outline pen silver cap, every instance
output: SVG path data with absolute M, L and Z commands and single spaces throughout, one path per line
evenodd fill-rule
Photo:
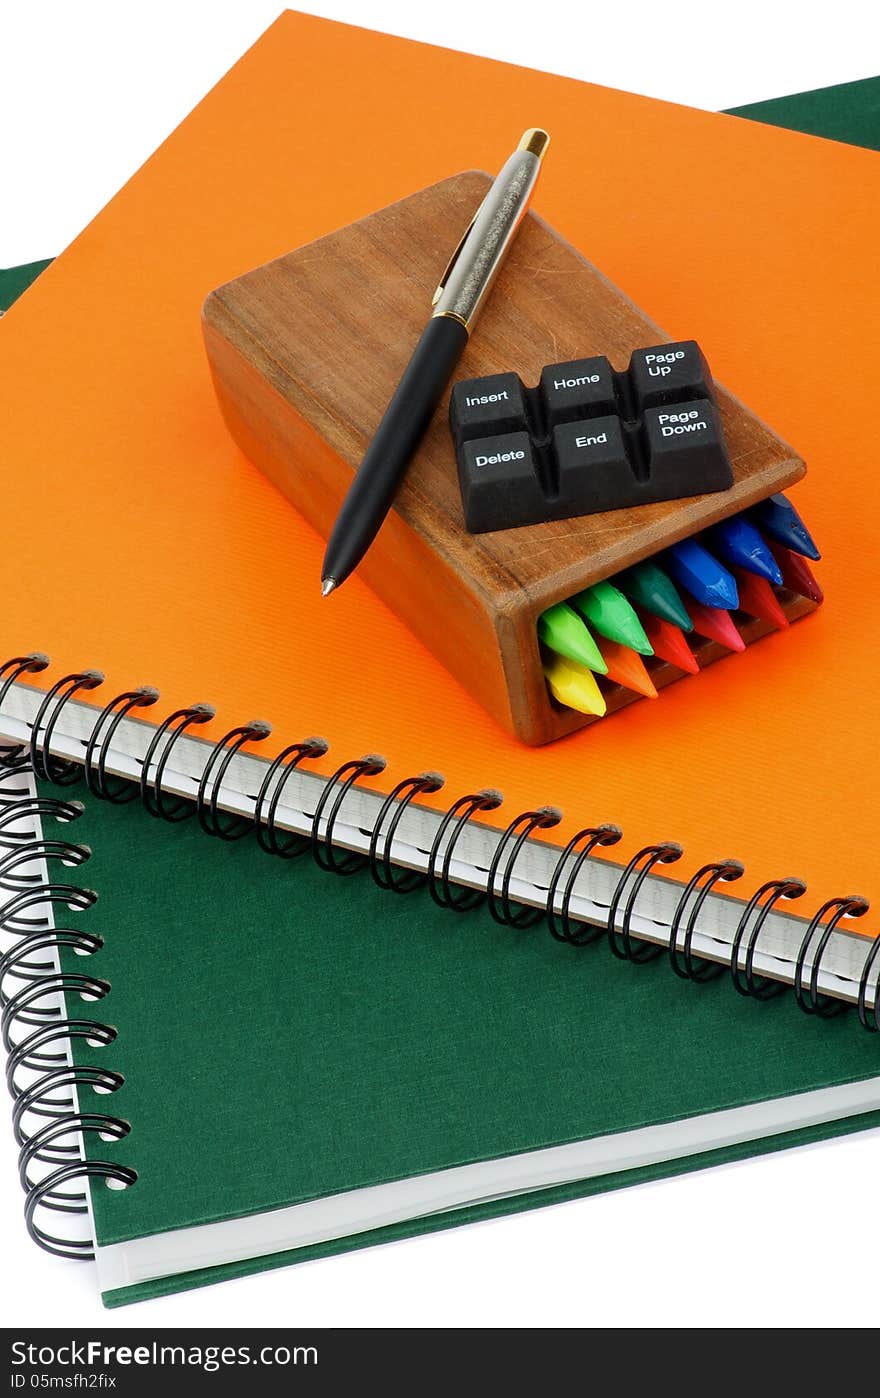
M 509 158 L 493 182 L 453 255 L 434 296 L 433 316 L 444 315 L 457 319 L 470 331 L 493 283 L 527 209 L 549 139 L 547 132 L 539 128 L 531 128 L 524 133 L 516 150 Z

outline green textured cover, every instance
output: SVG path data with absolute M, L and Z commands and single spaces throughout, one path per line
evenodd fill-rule
M 131 1136 L 120 1142 L 89 1141 L 89 1154 L 134 1166 L 140 1178 L 127 1192 L 96 1183 L 92 1192 L 98 1239 L 104 1243 L 278 1207 L 379 1182 L 880 1074 L 880 1043 L 849 1016 L 823 1024 L 801 1014 L 789 996 L 760 1005 L 736 995 L 728 982 L 685 986 L 663 962 L 639 968 L 615 960 L 603 944 L 579 951 L 555 943 L 544 926 L 522 933 L 500 927 L 482 910 L 462 917 L 437 908 L 424 891 L 400 898 L 378 889 L 364 872 L 348 880 L 320 872 L 309 858 L 288 863 L 264 854 L 252 837 L 231 846 L 206 836 L 194 821 L 175 827 L 149 817 L 139 802 L 121 809 L 90 799 L 72 837 L 94 851 L 81 881 L 100 892 L 95 908 L 64 920 L 102 934 L 106 945 L 87 963 L 68 951 L 64 968 L 93 971 L 113 986 L 107 998 L 87 1011 L 117 1027 L 118 1040 L 104 1050 L 76 1041 L 77 1062 L 100 1062 L 125 1074 L 124 1087 L 100 1104 L 131 1122 Z M 322 1245 L 115 1291 L 104 1298 L 112 1305 L 252 1271 L 635 1182 L 878 1123 L 875 1113 L 845 1124 L 455 1212 Z
M 0 314 L 4 313 L 50 263 L 52 259 L 46 259 L 19 266 L 0 270 Z
M 805 133 L 873 149 L 880 150 L 880 76 L 729 109 L 731 114 Z

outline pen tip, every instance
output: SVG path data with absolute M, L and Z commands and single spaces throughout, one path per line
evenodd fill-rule
M 337 584 L 335 579 L 331 577 L 322 579 L 321 589 L 322 587 L 322 596 L 326 597 L 336 588 Z

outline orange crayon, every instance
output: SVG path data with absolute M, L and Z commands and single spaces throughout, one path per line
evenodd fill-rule
M 607 668 L 607 678 L 613 682 L 632 690 L 648 698 L 657 698 L 657 690 L 652 682 L 641 656 L 630 647 L 601 637 L 598 643 Z

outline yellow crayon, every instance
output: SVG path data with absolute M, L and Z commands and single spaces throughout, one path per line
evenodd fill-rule
M 561 656 L 553 655 L 544 665 L 544 674 L 553 697 L 562 705 L 593 716 L 603 716 L 606 711 L 606 703 L 592 671 L 584 666 Z

